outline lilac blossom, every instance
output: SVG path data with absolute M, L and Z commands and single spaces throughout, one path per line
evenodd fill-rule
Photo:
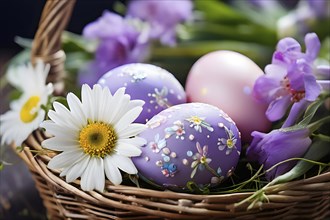
M 308 6 L 312 13 L 313 13 L 314 17 L 319 18 L 329 18 L 330 16 L 330 9 L 329 11 L 330 6 L 330 2 L 327 0 L 307 0 Z
M 297 158 L 302 157 L 307 150 L 310 145 L 312 141 L 309 137 L 310 133 L 308 128 L 301 128 L 303 129 L 296 130 L 286 131 L 282 129 L 274 130 L 267 134 L 255 131 L 251 133 L 254 138 L 251 144 L 247 150 L 247 156 L 249 160 L 254 161 L 258 161 L 259 163 L 264 165 L 264 169 L 266 170 L 278 163 L 286 160 L 292 158 Z M 291 169 L 295 165 L 297 161 L 289 161 L 277 166 L 273 169 L 266 173 L 266 179 L 271 180 L 280 175 L 285 173 Z
M 83 31 L 83 36 L 89 39 L 95 39 L 99 41 L 99 43 L 95 53 L 95 59 L 89 63 L 86 67 L 81 70 L 79 74 L 79 80 L 80 84 L 86 83 L 92 86 L 106 72 L 118 66 L 129 63 L 141 62 L 148 56 L 148 38 L 146 38 L 143 30 L 138 28 L 129 20 L 108 11 L 104 11 L 103 15 L 97 20 L 87 25 Z
M 176 41 L 176 27 L 179 23 L 187 21 L 191 19 L 192 17 L 193 4 L 191 0 L 182 0 L 178 1 L 168 0 L 152 0 L 144 1 L 134 0 L 129 3 L 127 15 L 130 16 L 139 18 L 149 23 L 151 27 L 151 38 L 155 39 L 159 39 L 162 44 L 171 46 L 175 45 Z
M 281 119 L 291 105 L 306 106 L 305 102 L 312 102 L 317 98 L 321 91 L 321 87 L 317 81 L 313 71 L 313 64 L 320 50 L 320 41 L 315 33 L 310 33 L 305 36 L 306 52 L 302 53 L 300 44 L 292 38 L 285 38 L 279 41 L 277 48 L 273 55 L 272 64 L 266 66 L 265 71 L 266 74 L 257 79 L 253 91 L 255 97 L 269 104 L 266 114 L 269 120 L 274 121 Z

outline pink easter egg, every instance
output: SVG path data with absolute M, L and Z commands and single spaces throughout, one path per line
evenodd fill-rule
M 224 111 L 236 122 L 237 126 L 241 132 L 243 142 L 247 143 L 252 140 L 251 131 L 257 131 L 266 132 L 270 129 L 271 123 L 265 116 L 267 105 L 259 102 L 252 96 L 252 90 L 255 82 L 258 77 L 264 74 L 262 70 L 251 60 L 247 57 L 239 53 L 231 51 L 215 51 L 202 56 L 192 67 L 188 75 L 186 82 L 186 93 L 189 102 L 202 102 L 216 106 Z

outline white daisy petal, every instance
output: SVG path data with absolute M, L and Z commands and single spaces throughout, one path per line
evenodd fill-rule
M 135 136 L 143 131 L 147 128 L 147 126 L 143 124 L 134 123 L 130 125 L 125 130 L 118 134 L 119 138 L 129 138 Z
M 95 189 L 102 191 L 104 190 L 105 180 L 103 164 L 103 159 L 94 157 L 91 157 L 90 159 L 87 167 L 83 173 L 81 177 L 81 186 L 83 190 L 88 191 Z
M 119 138 L 118 143 L 127 144 L 134 145 L 139 147 L 144 145 L 148 143 L 147 142 L 146 139 L 145 139 L 141 137 L 135 137 L 133 138 L 120 139 Z
M 80 149 L 79 144 L 80 143 L 76 140 L 70 139 L 64 139 L 57 137 L 52 137 L 54 138 L 47 139 L 42 142 L 42 146 L 45 148 L 57 151 L 65 151 L 77 149 Z
M 115 151 L 119 154 L 125 156 L 132 157 L 136 156 L 140 156 L 142 152 L 139 148 L 133 145 L 129 144 L 118 143 L 118 145 L 116 147 Z
M 57 124 L 56 124 L 49 120 L 45 121 L 44 121 L 40 124 L 40 128 L 41 127 L 45 128 L 47 132 L 55 136 L 61 137 L 65 139 L 72 138 L 72 137 L 76 137 L 77 135 L 76 131 L 65 127 L 62 127 Z
M 112 96 L 108 88 L 106 87 L 104 87 L 102 93 L 102 99 L 100 101 L 100 105 L 102 105 L 98 108 L 99 112 L 99 120 L 103 122 L 107 122 L 107 120 L 109 113 L 109 109 L 113 108 L 112 107 Z
M 114 164 L 112 161 L 112 157 L 110 156 L 108 156 L 104 158 L 104 163 L 105 173 L 108 179 L 115 185 L 119 185 L 122 181 L 122 177 L 120 172 L 118 168 Z
M 94 121 L 94 112 L 93 108 L 97 107 L 93 105 L 93 103 L 91 95 L 92 92 L 90 87 L 86 84 L 85 83 L 82 87 L 82 93 L 81 91 L 82 105 L 83 111 L 84 111 L 86 116 L 93 121 Z
M 107 122 L 110 123 L 115 124 L 117 119 L 118 120 L 121 116 L 121 115 L 125 113 L 126 112 L 122 112 L 124 106 L 128 105 L 128 104 L 130 100 L 130 96 L 124 94 L 125 90 L 125 88 L 121 88 L 117 90 L 117 91 L 113 96 L 112 101 L 112 105 L 108 112 L 109 116 L 107 119 Z
M 73 124 L 68 127 L 72 126 L 77 127 L 81 127 L 81 121 L 79 118 L 73 117 L 72 116 L 71 112 L 63 105 L 61 103 L 55 102 L 54 101 L 53 105 L 55 112 L 55 113 L 58 118 L 62 118 L 62 120 L 63 120 L 68 124 Z M 48 114 L 53 111 L 51 109 Z M 54 114 L 52 114 L 48 116 L 52 116 Z M 58 122 L 53 121 L 56 123 Z M 50 118 L 53 120 L 51 117 Z
M 146 103 L 142 100 L 131 100 L 128 105 L 128 110 L 133 108 L 136 107 L 141 106 L 141 107 Z
M 73 93 L 69 93 L 67 96 L 67 101 L 71 111 L 71 115 L 77 119 L 77 121 L 87 121 L 87 119 L 82 109 L 82 105 L 80 101 Z
M 76 179 L 82 175 L 86 168 L 89 162 L 90 158 L 90 156 L 89 155 L 85 155 L 83 158 L 72 166 L 65 170 L 63 170 L 62 174 L 61 172 L 61 176 L 66 176 L 66 181 L 68 182 L 72 182 L 76 180 Z
M 94 112 L 94 120 L 99 121 L 100 121 L 99 112 L 101 108 L 103 108 L 104 103 L 101 102 L 103 101 L 102 94 L 102 89 L 100 85 L 99 84 L 95 84 L 93 87 L 93 91 L 92 96 L 93 106 L 97 106 L 97 107 Z
M 104 190 L 105 182 L 104 164 L 104 162 L 102 158 L 96 158 L 96 166 L 94 166 L 94 171 L 95 185 L 95 189 L 100 190 L 98 191 L 102 191 Z
M 128 110 L 124 111 L 123 110 L 127 109 L 127 107 L 130 101 L 130 96 L 126 94 L 124 96 L 119 103 L 119 105 L 117 105 L 122 107 L 117 107 L 116 109 L 116 113 L 114 113 L 114 118 L 112 119 L 112 123 L 115 124 L 117 123 L 126 112 Z
M 66 128 L 76 129 L 78 130 L 79 128 L 76 123 L 72 120 L 71 121 L 72 117 L 63 117 L 63 115 L 61 116 L 54 111 L 50 110 L 48 113 L 48 117 L 55 123 L 61 126 L 68 127 Z M 71 123 L 68 123 L 68 119 L 69 119 Z
M 51 169 L 58 169 L 65 168 L 75 163 L 81 159 L 84 155 L 84 152 L 80 149 L 75 149 L 77 150 L 72 150 L 63 152 L 57 155 L 51 159 L 47 166 Z
M 137 170 L 131 159 L 127 157 L 119 155 L 112 155 L 111 160 L 112 158 L 113 163 L 117 165 L 119 169 L 120 169 L 125 172 L 129 174 L 137 174 Z
M 81 177 L 81 188 L 86 191 L 90 191 L 94 189 L 96 178 L 95 180 L 94 176 L 93 172 L 95 168 L 93 167 L 97 165 L 96 162 L 96 158 L 91 157 L 86 168 Z
M 116 123 L 114 127 L 117 132 L 120 132 L 125 129 L 139 116 L 143 109 L 142 107 L 136 107 L 132 109 L 125 113 L 120 120 Z
M 14 142 L 14 133 L 16 129 L 15 128 L 11 128 L 12 130 L 9 129 L 4 132 L 1 132 L 2 137 L 1 140 L 1 145 L 5 145 L 4 144 L 10 145 L 13 140 Z M 17 146 L 21 145 L 22 142 L 21 138 L 17 137 L 15 141 Z

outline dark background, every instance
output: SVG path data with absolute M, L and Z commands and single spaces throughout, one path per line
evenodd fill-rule
M 31 175 L 22 160 L 17 156 L 13 150 L 7 146 L 0 146 L 0 161 L 5 161 L 12 165 L 6 165 L 0 173 L 0 219 L 6 219 L 10 220 L 17 219 L 31 219 L 35 220 L 42 219 L 46 219 L 46 213 L 41 200 L 32 180 Z M 6 63 L 16 54 L 23 49 L 14 42 L 15 35 L 16 36 L 32 39 L 37 29 L 42 10 L 46 0 L 0 0 L 0 20 L 1 24 L 0 35 L 0 78 L 4 73 Z M 72 32 L 80 34 L 85 25 L 101 16 L 102 13 L 105 9 L 112 10 L 113 6 L 113 0 L 77 0 L 72 16 L 67 29 Z M 8 88 L 0 90 L 0 115 L 8 110 Z

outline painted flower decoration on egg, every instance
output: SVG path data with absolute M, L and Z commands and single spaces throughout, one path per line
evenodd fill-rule
M 134 63 L 121 66 L 111 70 L 101 77 L 98 82 L 101 86 L 109 88 L 112 93 L 121 87 L 126 87 L 126 93 L 130 95 L 134 99 L 139 99 L 145 101 L 144 109 L 141 114 L 135 121 L 139 123 L 145 123 L 155 115 L 165 109 L 171 106 L 184 103 L 186 102 L 186 97 L 184 89 L 178 80 L 170 73 L 166 70 L 151 64 Z
M 188 183 L 193 182 L 198 185 L 209 187 L 217 185 L 233 173 L 234 169 L 237 165 L 241 149 L 241 143 L 240 134 L 234 122 L 230 119 L 226 113 L 216 107 L 207 104 L 199 103 L 188 103 L 174 106 L 162 111 L 147 122 L 148 129 L 140 134 L 140 137 L 146 139 L 147 143 L 142 149 L 142 155 L 133 159 L 141 177 L 157 185 L 174 190 L 185 190 Z

